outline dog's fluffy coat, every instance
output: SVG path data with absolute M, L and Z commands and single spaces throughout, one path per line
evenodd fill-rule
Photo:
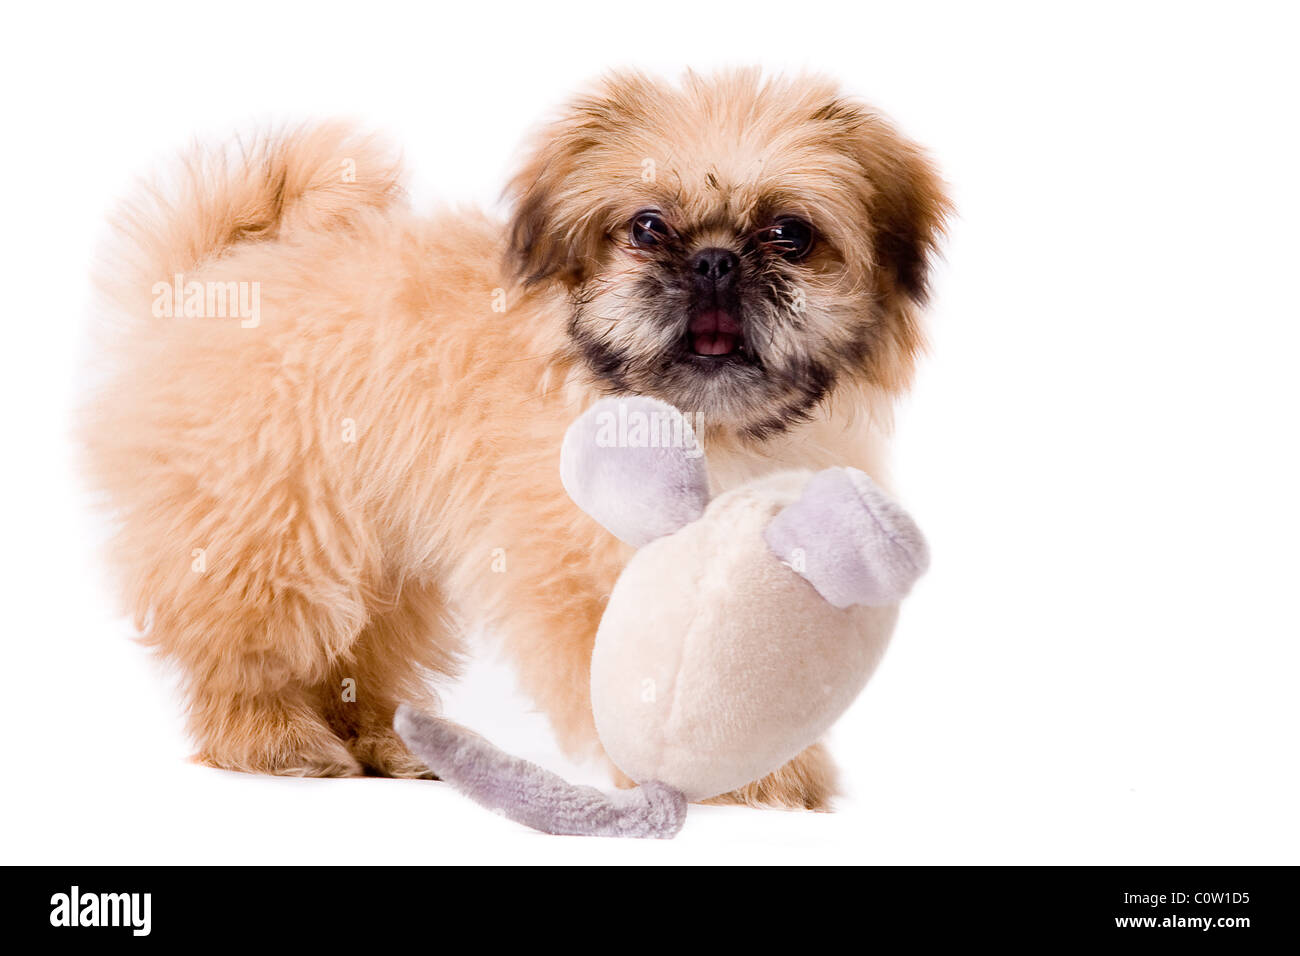
M 875 115 L 816 80 L 766 82 L 750 71 L 663 87 L 636 76 L 615 77 L 553 124 L 511 187 L 515 217 L 505 226 L 477 214 L 415 215 L 404 202 L 399 166 L 382 145 L 339 126 L 304 127 L 231 153 L 196 152 L 173 185 L 151 191 L 124 212 L 101 282 L 106 300 L 96 350 L 104 371 L 81 420 L 88 465 L 117 522 L 110 561 L 147 640 L 179 668 L 201 759 L 223 768 L 287 774 L 422 774 L 390 726 L 398 702 L 430 703 L 429 677 L 454 675 L 467 626 L 500 634 L 527 690 L 571 752 L 596 748 L 588 691 L 590 646 L 608 593 L 627 555 L 618 543 L 571 504 L 558 481 L 557 456 L 564 427 L 602 392 L 647 391 L 694 411 L 703 424 L 712 479 L 719 488 L 778 467 L 850 464 L 880 476 L 879 450 L 892 395 L 905 386 L 921 339 L 915 312 L 924 295 L 926 265 L 948 208 L 939 181 L 923 155 Z M 808 311 L 789 323 L 768 303 L 766 349 L 736 379 L 694 379 L 660 360 L 669 315 L 647 270 L 672 268 L 624 248 L 619 224 L 643 205 L 670 206 L 684 236 L 716 244 L 737 240 L 784 194 L 813 220 L 822 242 L 809 264 L 768 269 L 781 289 L 802 288 Z M 258 282 L 262 321 L 253 329 L 224 318 L 153 318 L 153 288 L 179 274 L 188 282 Z M 834 769 L 821 746 L 728 799 L 795 806 L 823 807 L 833 788 Z M 593 358 L 593 335 L 618 354 L 619 367 Z M 641 157 L 657 158 L 658 175 L 647 181 Z

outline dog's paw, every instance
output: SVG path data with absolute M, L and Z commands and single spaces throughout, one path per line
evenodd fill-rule
M 824 745 L 819 743 L 808 748 L 782 767 L 762 778 L 737 789 L 700 802 L 713 805 L 741 805 L 755 807 L 828 811 L 832 809 L 831 802 L 837 791 L 838 770 Z
M 303 777 L 338 777 L 359 776 L 363 774 L 363 767 L 339 741 L 336 747 L 328 747 L 318 751 L 276 749 L 253 753 L 236 753 L 226 750 L 205 749 L 195 756 L 196 762 L 220 769 L 251 773 Z
M 307 706 L 277 699 L 245 698 L 226 702 L 217 719 L 209 719 L 195 729 L 203 744 L 196 760 L 210 766 L 242 772 L 301 777 L 339 777 L 361 775 L 362 767 L 335 733 L 315 711 Z
M 367 731 L 349 740 L 347 746 L 352 755 L 363 765 L 367 774 L 377 776 L 414 779 L 437 779 L 424 763 L 413 755 L 395 731 L 390 728 L 380 728 Z

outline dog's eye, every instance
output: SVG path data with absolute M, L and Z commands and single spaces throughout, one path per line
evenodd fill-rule
M 815 235 L 812 226 L 803 220 L 793 217 L 786 217 L 778 220 L 760 234 L 760 240 L 778 254 L 790 261 L 797 261 L 808 255 L 815 242 Z
M 639 247 L 651 247 L 660 245 L 671 240 L 674 235 L 673 231 L 664 220 L 661 215 L 653 211 L 643 211 L 634 216 L 630 224 L 630 235 L 632 243 Z

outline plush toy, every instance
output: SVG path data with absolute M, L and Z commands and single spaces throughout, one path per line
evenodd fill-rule
M 883 653 L 897 617 L 897 604 L 928 564 L 927 548 L 914 522 L 861 472 L 851 468 L 776 473 L 749 482 L 710 499 L 704 460 L 691 429 L 677 409 L 649 398 L 609 398 L 597 403 L 570 427 L 561 450 L 561 473 L 565 488 L 579 506 L 624 542 L 638 548 L 614 586 L 598 630 L 591 663 L 591 703 L 600 740 L 611 761 L 640 786 L 610 793 L 567 783 L 558 776 L 499 750 L 466 728 L 403 706 L 394 723 L 401 737 L 435 774 L 490 809 L 549 833 L 664 838 L 679 832 L 687 804 L 730 791 L 777 769 L 819 738 L 859 694 Z

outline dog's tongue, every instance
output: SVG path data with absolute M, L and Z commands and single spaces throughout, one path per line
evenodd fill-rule
M 700 355 L 713 356 L 729 354 L 736 349 L 741 339 L 742 326 L 724 309 L 712 309 L 700 313 L 690 324 L 693 351 Z

